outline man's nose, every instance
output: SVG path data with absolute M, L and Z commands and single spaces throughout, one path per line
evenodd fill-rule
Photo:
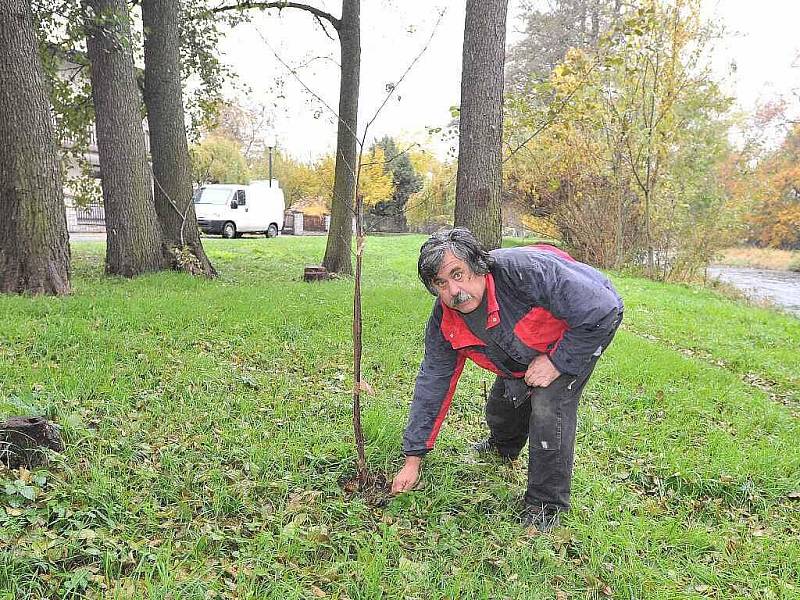
M 461 290 L 457 282 L 453 281 L 449 281 L 448 284 L 448 293 L 452 296 L 456 296 Z

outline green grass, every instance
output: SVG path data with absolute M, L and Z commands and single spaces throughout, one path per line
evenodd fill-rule
M 482 382 L 491 379 L 476 367 L 467 368 L 435 452 L 425 461 L 424 488 L 376 508 L 357 498 L 345 498 L 338 482 L 353 470 L 351 419 L 351 279 L 308 285 L 300 281 L 303 265 L 320 261 L 325 239 L 282 237 L 278 239 L 206 240 L 206 248 L 222 276 L 211 283 L 170 272 L 127 281 L 102 276 L 103 245 L 82 242 L 74 247 L 74 294 L 67 299 L 0 297 L 0 416 L 33 412 L 48 414 L 62 425 L 68 450 L 35 473 L 0 471 L 0 598 L 312 598 L 324 592 L 329 598 L 608 598 L 800 598 L 800 501 L 789 496 L 800 489 L 799 319 L 733 302 L 703 289 L 613 277 L 626 300 L 626 321 L 586 390 L 580 412 L 572 511 L 554 535 L 533 536 L 513 523 L 525 479 L 524 462 L 513 467 L 474 461 L 467 444 L 482 436 Z M 415 278 L 415 254 L 423 238 L 381 236 L 368 240 L 365 270 L 365 378 L 377 392 L 367 398 L 364 416 L 370 467 L 392 473 L 400 466 L 399 442 L 422 349 L 422 332 L 432 300 Z

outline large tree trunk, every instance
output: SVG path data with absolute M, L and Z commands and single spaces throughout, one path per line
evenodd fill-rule
M 456 188 L 455 225 L 469 228 L 486 249 L 500 247 L 502 227 L 500 200 L 502 172 L 502 120 L 503 78 L 507 0 L 467 0 L 464 38 L 459 135 L 459 155 Z
M 170 267 L 170 259 L 163 244 L 161 231 L 154 205 L 142 121 L 140 95 L 135 78 L 132 54 L 129 15 L 125 0 L 83 0 L 91 15 L 87 23 L 87 46 L 91 67 L 91 82 L 95 113 L 107 233 L 106 273 L 132 277 L 148 271 L 161 270 Z
M 154 191 L 155 206 L 165 243 L 172 249 L 188 250 L 189 256 L 180 253 L 177 267 L 211 276 L 216 274 L 203 249 L 198 230 L 192 196 L 192 182 L 182 100 L 179 23 L 181 9 L 179 0 L 142 0 L 142 15 L 144 30 L 145 90 L 144 98 L 147 110 L 154 179 Z
M 341 74 L 338 129 L 334 187 L 330 228 L 323 264 L 329 272 L 352 274 L 351 248 L 352 244 L 352 230 L 355 205 L 355 193 L 357 161 L 357 119 L 360 73 L 360 0 L 343 0 L 342 17 L 338 32 L 341 50 Z
M 0 118 L 0 293 L 66 294 L 70 292 L 70 253 L 60 168 L 56 152 L 56 143 L 45 78 L 39 57 L 29 0 L 0 0 Z

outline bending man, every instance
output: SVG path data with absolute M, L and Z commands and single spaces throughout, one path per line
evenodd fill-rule
M 393 479 L 394 494 L 412 489 L 418 480 L 422 457 L 432 449 L 449 406 L 466 358 L 497 374 L 485 410 L 490 436 L 474 448 L 481 454 L 494 453 L 507 460 L 515 460 L 527 441 L 529 445 L 528 481 L 521 522 L 547 532 L 558 523 L 559 513 L 569 509 L 578 401 L 598 359 L 610 343 L 622 319 L 623 302 L 605 275 L 554 247 L 541 245 L 485 252 L 467 229 L 457 228 L 432 235 L 422 246 L 417 269 L 423 284 L 437 297 L 425 333 L 425 355 L 418 374 L 408 422 L 403 437 L 404 466 Z

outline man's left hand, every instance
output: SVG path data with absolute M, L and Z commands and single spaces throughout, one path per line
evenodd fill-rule
M 547 355 L 542 354 L 535 357 L 529 366 L 524 377 L 525 381 L 529 386 L 536 387 L 547 387 L 561 375 L 560 371 L 554 366 Z

